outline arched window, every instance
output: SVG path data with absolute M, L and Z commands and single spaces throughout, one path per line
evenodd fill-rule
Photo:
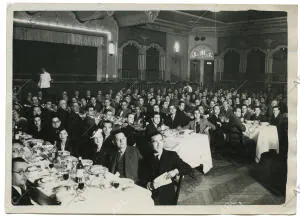
M 122 78 L 127 79 L 138 79 L 139 75 L 138 65 L 138 48 L 134 45 L 129 44 L 123 48 L 122 61 Z
M 274 52 L 273 55 L 273 63 L 272 70 L 274 74 L 281 75 L 287 75 L 287 48 L 280 48 L 280 49 Z
M 238 75 L 239 71 L 240 56 L 237 52 L 232 50 L 227 52 L 224 57 L 224 71 L 223 78 L 226 79 L 230 80 L 231 79 L 236 79 Z
M 151 81 L 159 80 L 160 78 L 159 73 L 160 75 L 159 64 L 159 59 L 160 53 L 157 48 L 151 47 L 148 50 L 147 48 L 146 57 L 146 80 Z
M 260 50 L 256 49 L 254 51 L 254 49 L 250 51 L 249 50 L 247 57 L 247 71 L 246 69 L 247 78 L 252 79 L 257 79 L 261 78 L 261 74 L 262 76 L 265 72 L 265 53 Z

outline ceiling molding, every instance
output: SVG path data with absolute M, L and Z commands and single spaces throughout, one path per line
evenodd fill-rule
M 190 30 L 191 26 L 192 25 L 188 25 L 172 21 L 164 20 L 166 19 L 157 18 L 155 22 L 156 23 L 164 23 L 172 25 L 176 25 L 176 27 L 179 26 L 186 28 L 189 28 Z
M 226 23 L 222 21 L 216 20 L 218 19 L 213 19 L 204 17 L 197 15 L 192 14 L 185 12 L 179 11 L 175 11 L 176 10 L 172 11 L 169 12 L 171 12 L 187 16 L 195 18 L 204 20 L 212 22 L 226 25 L 228 23 Z

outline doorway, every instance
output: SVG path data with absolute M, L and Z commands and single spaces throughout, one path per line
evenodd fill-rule
M 204 63 L 204 86 L 210 88 L 212 88 L 214 80 L 214 61 L 210 60 L 205 60 Z
M 198 82 L 199 84 L 200 80 L 200 60 L 191 60 L 190 63 L 190 81 L 193 82 Z

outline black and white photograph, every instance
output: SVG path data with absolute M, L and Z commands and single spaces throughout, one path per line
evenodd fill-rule
M 6 128 L 8 136 L 6 148 L 7 171 L 6 178 L 6 207 L 8 212 L 26 213 L 33 211 L 56 213 L 64 210 L 68 213 L 106 213 L 110 214 L 143 213 L 167 213 L 168 208 L 176 208 L 171 213 L 186 206 L 220 206 L 210 211 L 215 214 L 228 213 L 234 214 L 234 208 L 246 208 L 251 206 L 272 207 L 271 214 L 296 210 L 283 205 L 296 200 L 287 196 L 289 176 L 297 173 L 290 163 L 290 155 L 296 156 L 296 106 L 288 107 L 297 103 L 297 88 L 292 88 L 297 69 L 289 67 L 290 53 L 297 54 L 297 48 L 291 48 L 289 38 L 288 21 L 293 10 L 297 14 L 297 6 L 268 6 L 236 10 L 237 5 L 214 11 L 217 6 L 206 6 L 189 7 L 177 5 L 175 9 L 166 5 L 147 7 L 130 6 L 94 7 L 54 5 L 54 9 L 44 4 L 33 7 L 24 3 L 21 8 L 11 8 L 11 38 L 7 40 L 11 62 L 9 68 L 11 88 L 7 93 L 9 119 Z M 191 213 L 203 213 L 195 207 Z M 296 99 L 292 100 L 292 93 Z

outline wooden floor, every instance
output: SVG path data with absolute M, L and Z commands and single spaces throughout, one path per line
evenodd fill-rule
M 183 181 L 178 201 L 178 205 L 276 205 L 284 203 L 284 196 L 276 196 L 250 176 L 250 171 L 255 167 L 254 164 L 241 164 L 234 161 L 227 160 L 220 156 L 215 156 L 213 162 L 213 169 L 205 175 L 203 175 L 198 171 L 195 170 L 196 175 L 196 179 L 186 176 Z

